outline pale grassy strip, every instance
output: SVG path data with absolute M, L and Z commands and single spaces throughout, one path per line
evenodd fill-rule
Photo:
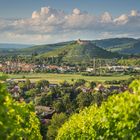
M 129 78 L 131 76 L 127 75 L 123 75 L 111 76 L 83 76 L 79 74 L 52 74 L 46 73 L 48 74 L 37 73 L 39 74 L 11 74 L 10 73 L 9 78 L 14 78 L 16 80 L 21 80 L 27 79 L 27 78 L 31 80 L 32 81 L 36 81 L 44 79 L 49 81 L 51 83 L 59 83 L 66 80 L 67 81 L 71 81 L 72 79 L 74 80 L 81 79 L 85 79 L 87 81 L 103 81 L 101 82 L 108 80 L 108 81 L 117 80 L 125 80 Z M 25 76 L 25 78 L 23 79 L 23 76 Z

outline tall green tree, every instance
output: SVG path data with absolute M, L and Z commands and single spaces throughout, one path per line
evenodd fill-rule
M 21 140 L 26 139 L 33 140 L 38 139 L 36 140 L 41 140 L 42 138 L 40 134 L 40 130 L 39 121 L 35 114 L 35 112 L 32 104 L 27 104 L 24 102 L 21 103 L 13 100 L 9 93 L 7 91 L 5 87 L 1 84 L 0 85 L 0 139 L 3 140 Z
M 58 114 L 54 114 L 50 122 L 51 123 L 49 127 L 48 126 L 47 137 L 49 140 L 54 140 L 56 137 L 59 129 L 64 123 L 67 119 L 67 115 L 65 113 L 62 113 Z

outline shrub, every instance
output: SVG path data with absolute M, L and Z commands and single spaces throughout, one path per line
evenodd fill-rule
M 79 139 L 84 140 L 89 140 L 93 139 L 100 140 L 110 140 L 108 139 L 114 140 L 118 139 L 127 140 L 135 140 L 140 138 L 140 86 L 140 81 L 136 80 L 130 86 L 131 90 L 130 91 L 132 92 L 126 91 L 125 93 L 121 93 L 117 95 L 114 95 L 111 97 L 99 107 L 97 107 L 97 105 L 92 106 L 83 110 L 83 111 L 78 114 L 73 115 L 69 120 L 69 121 L 64 124 L 60 129 L 57 136 L 56 140 L 75 140 Z
M 34 112 L 34 110 L 32 104 L 27 104 L 24 102 L 20 103 L 16 101 L 13 100 L 10 95 L 2 84 L 0 84 L 0 139 L 3 140 L 19 140 L 28 139 L 33 140 L 35 139 L 40 140 L 42 139 L 40 134 L 39 121 Z

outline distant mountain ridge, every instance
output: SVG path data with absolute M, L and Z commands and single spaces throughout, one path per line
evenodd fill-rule
M 0 48 L 3 49 L 12 49 L 10 48 L 15 49 L 27 48 L 32 46 L 34 45 L 28 44 L 21 44 L 7 43 L 0 43 Z
M 34 53 L 38 54 L 38 56 L 45 56 L 58 51 L 63 51 L 64 48 L 66 51 L 66 46 L 68 50 L 69 48 L 68 46 L 72 45 L 75 41 L 69 41 L 67 42 L 63 42 L 52 44 L 35 45 L 17 44 L 0 44 L 0 55 L 31 55 Z M 96 46 L 101 49 L 102 48 L 104 52 L 107 51 L 106 53 L 111 52 L 113 52 L 114 56 L 115 57 L 116 57 L 115 55 L 116 53 L 125 54 L 129 54 L 127 55 L 134 54 L 140 54 L 140 39 L 128 38 L 111 38 L 109 39 L 96 40 L 92 40 L 89 42 L 93 44 Z M 88 47 L 88 45 L 87 44 L 88 51 L 92 51 L 93 48 L 92 47 Z M 80 48 L 79 51 L 81 52 Z M 87 49 L 86 50 L 87 52 Z

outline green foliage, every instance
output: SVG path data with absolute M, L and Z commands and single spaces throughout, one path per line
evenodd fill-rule
M 26 92 L 25 97 L 26 98 L 33 97 L 37 94 L 38 90 L 36 89 L 30 89 L 30 90 Z
M 88 107 L 91 103 L 93 100 L 93 95 L 90 93 L 85 93 L 81 92 L 77 97 L 78 98 L 76 98 L 79 109 L 83 109 L 84 107 Z
M 53 106 L 55 108 L 56 112 L 60 113 L 61 112 L 65 112 L 65 110 L 66 112 L 65 107 L 62 100 L 57 100 L 59 101 L 54 101 Z
M 96 82 L 92 82 L 94 81 L 90 82 L 90 88 L 93 89 L 96 87 Z
M 2 81 L 6 81 L 7 78 L 8 80 L 8 75 L 4 74 L 3 73 L 0 77 L 1 82 Z
M 100 140 L 114 140 L 118 139 L 129 140 L 135 140 L 140 138 L 140 86 L 140 81 L 136 79 L 130 86 L 131 90 L 117 95 L 114 95 L 111 97 L 99 107 L 95 105 L 85 109 L 81 112 L 78 114 L 73 115 L 69 120 L 69 121 L 64 124 L 60 129 L 57 136 L 56 140 L 81 140 L 89 140 L 93 139 Z
M 3 140 L 21 140 L 26 139 L 35 140 L 33 139 L 41 140 L 40 130 L 39 125 L 39 121 L 34 112 L 34 110 L 32 104 L 27 104 L 24 102 L 20 103 L 13 100 L 10 95 L 2 84 L 0 84 L 0 139 Z
M 54 140 L 57 135 L 59 129 L 64 123 L 67 119 L 67 118 L 66 114 L 62 113 L 58 114 L 54 114 L 50 122 L 51 123 L 49 127 L 48 128 L 47 134 L 48 140 Z
M 140 63 L 140 59 L 120 59 L 118 62 L 118 64 L 123 65 L 130 66 L 134 66 L 138 65 L 139 67 Z
M 86 45 L 81 45 L 76 42 L 72 42 L 61 48 L 56 49 L 46 53 L 43 53 L 37 57 L 41 57 L 46 58 L 48 57 L 57 58 L 61 60 L 63 62 L 67 62 L 71 64 L 81 63 L 90 62 L 88 61 L 94 58 L 113 58 L 120 57 L 120 55 L 119 54 L 110 52 L 103 49 L 99 47 L 92 43 L 84 44 Z
M 46 85 L 48 87 L 49 86 L 49 82 L 46 80 L 41 80 L 37 82 L 36 87 L 39 89 L 44 88 Z
M 84 85 L 86 82 L 84 79 L 79 79 L 75 82 L 75 86 L 78 86 L 76 87 Z

